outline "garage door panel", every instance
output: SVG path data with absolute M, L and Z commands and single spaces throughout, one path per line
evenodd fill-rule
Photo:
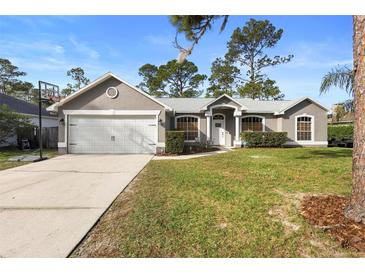
M 157 136 L 156 120 L 154 116 L 133 117 L 129 116 L 125 117 L 120 116 L 104 117 L 93 116 L 87 117 L 81 116 L 70 116 L 69 131 L 69 152 L 72 153 L 155 153 Z

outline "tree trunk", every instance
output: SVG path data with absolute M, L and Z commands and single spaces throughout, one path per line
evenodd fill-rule
M 365 223 L 365 16 L 353 16 L 353 23 L 354 30 L 353 37 L 353 47 L 354 69 L 354 102 L 355 112 L 354 135 L 353 161 L 352 168 L 352 193 L 350 203 L 344 212 L 346 216 L 356 221 Z

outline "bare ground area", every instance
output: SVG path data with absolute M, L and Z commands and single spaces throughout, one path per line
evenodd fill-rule
M 301 207 L 301 213 L 308 222 L 330 234 L 333 238 L 340 242 L 341 246 L 345 248 L 353 248 L 360 252 L 365 252 L 365 224 L 357 223 L 349 219 L 344 216 L 344 210 L 349 201 L 347 197 L 332 195 L 327 195 L 325 196 L 308 196 L 304 197 Z

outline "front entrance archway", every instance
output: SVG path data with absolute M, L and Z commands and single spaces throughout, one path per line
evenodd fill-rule
M 220 113 L 218 113 L 213 115 L 212 132 L 212 141 L 214 145 L 219 145 L 224 146 L 225 144 L 225 130 L 226 132 L 225 125 L 225 115 Z

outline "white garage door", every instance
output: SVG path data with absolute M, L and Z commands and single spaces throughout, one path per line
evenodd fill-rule
M 68 140 L 69 153 L 128 153 L 132 154 L 141 153 L 155 153 L 156 149 L 157 133 L 156 116 L 72 116 L 69 117 L 69 142 Z

